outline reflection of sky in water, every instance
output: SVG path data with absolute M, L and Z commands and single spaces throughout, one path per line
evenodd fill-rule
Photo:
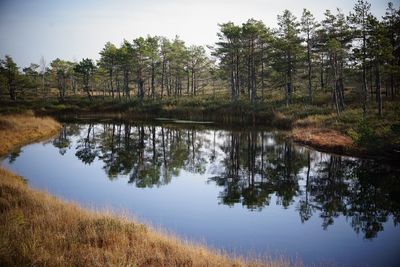
M 372 201 L 357 199 L 362 195 L 353 193 L 362 190 L 365 198 L 375 187 L 359 183 L 357 176 L 376 175 L 379 171 L 371 174 L 354 159 L 335 157 L 286 143 L 278 136 L 269 132 L 232 132 L 220 130 L 199 130 L 155 127 L 153 147 L 153 126 L 133 127 L 126 132 L 124 127 L 99 125 L 91 126 L 88 136 L 88 125 L 71 125 L 53 141 L 25 146 L 14 162 L 4 161 L 3 165 L 28 178 L 31 185 L 66 199 L 94 208 L 110 208 L 129 212 L 140 219 L 189 239 L 204 242 L 211 246 L 242 254 L 261 254 L 285 256 L 302 259 L 306 263 L 334 262 L 345 265 L 361 265 L 384 266 L 395 265 L 400 259 L 397 253 L 400 236 L 400 228 L 394 226 L 393 207 L 399 207 L 398 196 L 399 182 L 391 185 L 393 191 Z M 362 218 L 364 214 L 384 214 L 387 221 L 377 225 L 376 218 Z M 90 163 L 92 151 L 96 155 L 91 164 L 84 164 L 75 154 L 84 155 Z M 375 229 L 376 238 L 367 239 L 364 229 Z M 308 220 L 302 223 L 300 215 L 301 206 Z M 308 171 L 310 185 L 306 188 Z M 363 209 L 377 209 L 368 213 Z M 323 223 L 328 224 L 332 221 L 324 231 Z M 308 166 L 308 154 L 310 158 L 310 170 Z M 261 200 L 253 199 L 261 195 Z M 164 130 L 164 142 L 161 138 Z

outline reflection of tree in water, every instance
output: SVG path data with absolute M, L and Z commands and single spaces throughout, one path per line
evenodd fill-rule
M 96 157 L 104 163 L 103 168 L 110 179 L 114 179 L 121 175 L 129 176 L 129 183 L 133 183 L 139 187 L 147 187 L 158 186 L 169 183 L 173 176 L 178 176 L 181 169 L 195 173 L 204 173 L 206 169 L 206 161 L 201 150 L 203 146 L 203 140 L 202 133 L 194 130 L 187 130 L 150 126 L 122 124 L 104 124 L 95 126 L 91 123 L 83 129 L 80 137 L 77 142 L 76 152 L 75 154 L 80 160 L 86 164 L 91 164 Z M 71 142 L 66 135 L 62 140 L 69 147 Z
M 75 156 L 86 164 L 92 164 L 96 158 L 103 162 L 103 168 L 110 179 L 115 179 L 122 175 L 129 178 L 128 182 L 142 188 L 169 184 L 173 176 L 179 176 L 181 171 L 203 174 L 212 172 L 214 176 L 208 182 L 214 182 L 222 188 L 218 198 L 222 204 L 233 206 L 238 203 L 251 210 L 260 210 L 269 205 L 272 199 L 276 199 L 276 204 L 286 208 L 294 206 L 299 213 L 301 222 L 305 222 L 315 215 L 322 219 L 322 226 L 325 230 L 334 223 L 335 219 L 342 216 L 346 217 L 355 231 L 364 233 L 365 238 L 375 238 L 378 232 L 383 230 L 383 224 L 392 217 L 395 224 L 400 223 L 400 171 L 375 161 L 348 158 L 324 154 L 294 145 L 273 133 L 253 130 L 245 131 L 214 131 L 154 126 L 104 123 L 106 124 L 89 124 L 84 127 L 73 124 L 64 126 L 58 137 L 52 142 L 63 155 L 71 145 L 72 136 L 77 136 Z
M 300 193 L 300 197 L 297 210 L 298 209 L 301 221 L 303 223 L 311 218 L 313 213 L 315 212 L 315 209 L 309 199 L 310 179 L 311 161 L 311 157 L 309 149 L 307 152 L 307 170 L 305 179 L 305 183 L 303 192 Z
M 236 202 L 252 210 L 259 210 L 268 205 L 273 195 L 277 198 L 277 204 L 286 208 L 294 204 L 303 223 L 317 213 L 322 220 L 322 226 L 324 230 L 334 223 L 335 218 L 342 216 L 350 219 L 351 225 L 356 232 L 362 232 L 366 238 L 376 237 L 377 233 L 383 230 L 383 224 L 391 215 L 396 225 L 400 220 L 400 180 L 400 171 L 371 160 L 359 160 L 313 152 L 308 149 L 298 147 L 279 139 L 268 133 L 251 132 L 232 132 L 227 135 L 221 148 L 224 154 L 221 160 L 221 166 L 217 171 L 218 175 L 209 179 L 223 188 L 219 196 L 221 203 L 233 206 Z
M 222 165 L 217 176 L 210 178 L 224 188 L 219 197 L 222 203 L 230 205 L 237 203 L 241 203 L 249 209 L 260 209 L 269 204 L 272 194 L 276 194 L 279 204 L 288 207 L 297 194 L 298 186 L 297 176 L 303 165 L 304 159 L 303 155 L 297 152 L 289 143 L 277 144 L 272 140 L 272 136 L 263 132 L 249 131 L 251 132 L 230 132 L 220 149 L 225 152 L 225 156 L 221 161 Z
M 12 164 L 20 155 L 22 151 L 21 152 L 21 148 L 18 148 L 14 150 L 8 155 L 8 158 L 9 164 Z
M 85 138 L 79 139 L 75 154 L 80 160 L 86 164 L 91 164 L 94 160 L 98 154 L 98 150 L 96 148 L 96 139 L 95 128 L 93 124 L 89 124 L 87 128 L 87 134 Z
M 349 200 L 349 216 L 351 216 L 351 222 L 353 227 L 357 232 L 361 231 L 365 234 L 365 238 L 375 238 L 378 232 L 383 230 L 383 223 L 387 221 L 389 216 L 393 215 L 393 220 L 396 226 L 400 221 L 400 185 L 399 183 L 400 171 L 391 169 L 386 166 L 370 160 L 361 160 L 349 162 L 347 168 L 352 177 L 357 177 L 352 185 L 351 194 Z
M 325 229 L 334 223 L 334 219 L 340 216 L 344 216 L 350 219 L 351 225 L 357 233 L 362 232 L 367 239 L 376 237 L 378 232 L 383 230 L 383 225 L 391 216 L 396 225 L 400 220 L 400 182 L 398 178 L 400 174 L 400 170 L 391 168 L 387 165 L 375 161 L 359 159 L 359 160 L 326 155 L 318 162 L 314 161 L 314 167 L 313 174 L 309 178 L 307 194 L 309 194 L 307 203 L 308 208 L 313 211 L 318 210 L 323 221 L 321 226 Z M 304 208 L 304 203 L 300 203 L 300 214 L 304 217 Z
M 311 180 L 308 185 L 314 208 L 320 211 L 320 216 L 323 220 L 322 227 L 325 229 L 334 222 L 334 218 L 340 215 L 347 215 L 347 200 L 350 193 L 349 180 L 345 179 L 345 164 L 340 157 L 334 156 L 328 156 L 327 158 L 316 164 L 315 168 L 316 174 L 310 178 Z
M 59 154 L 64 155 L 69 148 L 70 150 L 71 141 L 71 137 L 79 135 L 81 129 L 80 125 L 76 124 L 65 124 L 61 129 L 58 136 L 53 140 L 53 145 L 57 148 L 59 149 Z

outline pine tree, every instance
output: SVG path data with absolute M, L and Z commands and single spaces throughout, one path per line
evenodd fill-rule
M 366 1 L 362 0 L 358 0 L 354 7 L 354 13 L 350 13 L 350 19 L 353 25 L 354 29 L 354 33 L 357 38 L 361 40 L 361 49 L 355 49 L 355 57 L 361 62 L 362 74 L 362 103 L 364 116 L 366 116 L 367 112 L 368 93 L 367 88 L 367 39 L 369 38 L 368 25 L 368 18 L 371 14 L 370 11 L 371 5 Z
M 313 63 L 312 60 L 313 56 L 313 52 L 312 49 L 313 49 L 316 37 L 316 31 L 319 25 L 316 22 L 314 17 L 309 10 L 305 9 L 303 9 L 303 13 L 301 19 L 301 29 L 304 35 L 305 35 L 305 39 L 307 50 L 307 70 L 308 86 L 309 100 L 311 104 L 313 100 L 312 79 L 312 71 L 313 73 L 312 67 Z
M 301 45 L 301 40 L 299 36 L 300 29 L 296 18 L 289 10 L 285 10 L 282 15 L 278 15 L 278 37 L 276 45 L 276 49 L 281 52 L 281 58 L 285 74 L 286 94 L 286 105 L 289 105 L 292 101 L 292 96 L 294 89 L 294 78 L 298 65 L 298 61 L 302 50 Z

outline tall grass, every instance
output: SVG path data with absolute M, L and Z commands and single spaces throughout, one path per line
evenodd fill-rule
M 141 224 L 133 222 L 126 218 L 110 214 L 98 213 L 86 211 L 73 204 L 67 204 L 47 194 L 29 189 L 21 178 L 3 169 L 0 169 L 0 266 L 148 266 L 283 266 L 288 264 L 283 261 L 266 263 L 256 262 L 249 262 L 239 259 L 230 259 L 227 255 L 215 253 L 203 246 L 195 245 L 181 241 L 174 237 L 158 233 Z
M 60 124 L 53 119 L 48 117 L 35 117 L 32 112 L 26 112 L 22 114 L 6 115 L 0 116 L 0 155 L 3 155 L 10 151 L 16 147 L 53 135 L 57 133 L 61 126 Z

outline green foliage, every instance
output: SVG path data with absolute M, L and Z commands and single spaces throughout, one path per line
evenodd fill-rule
M 16 93 L 18 81 L 20 76 L 17 64 L 14 61 L 11 56 L 7 55 L 6 55 L 4 60 L 0 60 L 0 74 L 2 77 L 2 81 L 4 82 L 4 86 L 7 88 L 10 98 L 11 99 L 15 101 L 17 96 Z
M 366 146 L 371 146 L 376 140 L 376 135 L 374 130 L 369 120 L 367 119 L 362 119 L 358 124 L 356 129 L 354 130 L 350 130 L 348 133 L 356 143 L 356 144 Z
M 89 100 L 93 100 L 90 92 L 91 90 L 91 80 L 93 77 L 96 67 L 94 63 L 91 59 L 87 58 L 83 59 L 78 63 L 74 66 L 74 70 L 77 75 L 80 76 L 83 86 L 84 89 L 88 96 Z

